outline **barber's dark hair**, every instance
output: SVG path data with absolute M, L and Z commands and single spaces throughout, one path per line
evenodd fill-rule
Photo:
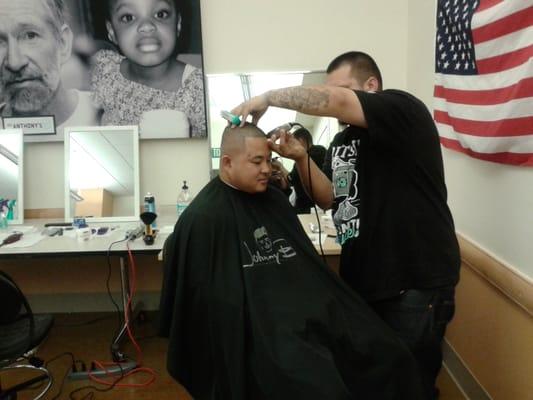
M 303 140 L 306 144 L 306 148 L 309 148 L 313 143 L 313 139 L 311 134 L 307 129 L 302 126 L 293 132 L 293 136 L 297 139 Z
M 350 51 L 337 56 L 328 66 L 326 71 L 328 74 L 336 70 L 344 65 L 350 65 L 351 67 L 352 73 L 359 83 L 364 83 L 369 77 L 374 76 L 378 81 L 378 90 L 382 90 L 383 84 L 382 76 L 378 66 L 374 59 L 369 55 L 363 52 L 355 51 Z

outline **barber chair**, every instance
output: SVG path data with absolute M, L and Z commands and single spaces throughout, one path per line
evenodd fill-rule
M 12 278 L 4 272 L 0 270 L 0 400 L 12 400 L 17 399 L 17 393 L 33 388 L 38 394 L 34 395 L 33 400 L 42 399 L 52 385 L 53 379 L 50 373 L 43 365 L 43 361 L 34 356 L 39 345 L 44 341 L 53 326 L 53 316 L 48 314 L 44 315 L 34 315 L 26 298 Z M 18 378 L 19 372 L 26 376 L 26 380 L 8 387 L 2 387 L 2 376 L 10 375 L 10 380 Z M 32 372 L 28 374 L 23 374 L 23 370 Z

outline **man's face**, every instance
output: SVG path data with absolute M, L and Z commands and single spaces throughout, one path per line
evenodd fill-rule
M 363 90 L 363 86 L 356 80 L 352 73 L 351 65 L 345 64 L 327 74 L 326 81 L 326 85 L 345 88 L 353 90 Z M 344 121 L 338 120 L 340 125 L 347 125 Z
M 363 90 L 363 86 L 356 80 L 352 73 L 351 65 L 347 64 L 343 64 L 338 68 L 327 74 L 326 81 L 326 85 L 345 88 L 355 90 Z
M 59 86 L 61 63 L 62 62 L 58 36 L 53 27 L 53 17 L 51 11 L 43 0 L 0 0 L 0 85 L 1 97 L 12 109 L 14 113 L 25 114 L 35 114 L 48 105 Z
M 228 169 L 228 174 L 230 179 L 229 183 L 238 189 L 248 193 L 254 193 L 263 192 L 266 190 L 272 170 L 271 165 L 271 152 L 265 138 L 245 138 L 243 150 L 231 158 L 231 162 Z
M 179 19 L 173 1 L 169 0 L 116 0 L 113 5 L 111 11 L 111 24 L 106 25 L 112 38 L 126 58 L 135 64 L 146 67 L 157 66 L 168 60 L 172 57 L 177 40 Z

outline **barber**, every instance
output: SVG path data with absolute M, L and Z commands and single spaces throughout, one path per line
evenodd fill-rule
M 325 85 L 291 87 L 268 91 L 243 103 L 231 111 L 245 121 L 250 114 L 256 124 L 270 106 L 285 108 L 312 115 L 334 117 L 348 125 L 346 129 L 336 135 L 329 147 L 322 172 L 313 161 L 309 160 L 305 148 L 293 137 L 284 131 L 270 139 L 271 149 L 283 156 L 293 159 L 305 188 L 322 209 L 331 209 L 341 247 L 340 275 L 381 317 L 406 343 L 416 358 L 423 377 L 427 399 L 439 397 L 435 382 L 442 363 L 441 347 L 446 327 L 454 314 L 454 288 L 459 278 L 460 256 L 452 217 L 448 207 L 442 157 L 437 130 L 430 113 L 421 101 L 410 94 L 399 90 L 382 90 L 382 79 L 378 66 L 370 56 L 361 52 L 348 52 L 337 57 L 328 65 Z

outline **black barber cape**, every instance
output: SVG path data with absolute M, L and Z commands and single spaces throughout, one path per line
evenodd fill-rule
M 179 219 L 170 242 L 166 246 L 164 261 L 165 269 L 160 308 L 160 334 L 169 337 L 167 366 L 170 374 L 188 389 L 194 399 L 255 400 L 310 399 L 314 400 L 359 399 L 422 399 L 415 363 L 407 349 L 354 292 L 342 283 L 317 254 L 285 196 L 278 189 L 270 188 L 264 193 L 251 195 L 234 189 L 215 177 L 196 197 Z

